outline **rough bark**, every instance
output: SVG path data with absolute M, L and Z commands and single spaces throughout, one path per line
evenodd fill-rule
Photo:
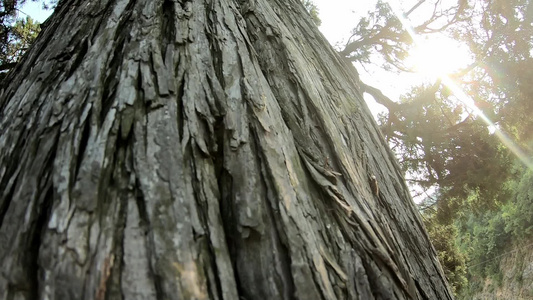
M 452 299 L 434 252 L 394 159 L 362 99 L 356 74 L 332 50 L 297 0 L 240 1 L 232 0 L 63 0 L 45 25 L 39 39 L 9 78 L 0 95 L 0 299 Z M 380 190 L 371 185 L 375 175 Z

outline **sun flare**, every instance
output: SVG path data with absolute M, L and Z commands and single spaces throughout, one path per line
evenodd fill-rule
M 410 52 L 410 54 L 407 60 L 407 64 L 415 71 L 426 77 L 437 78 L 447 75 L 466 67 L 472 62 L 472 57 L 467 47 L 447 37 L 442 36 L 437 38 L 428 38 L 418 41 L 415 46 Z

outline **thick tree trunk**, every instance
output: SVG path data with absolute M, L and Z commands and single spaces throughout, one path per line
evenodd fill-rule
M 392 155 L 362 99 L 355 71 L 346 66 L 322 37 L 297 0 L 63 0 L 23 62 L 9 78 L 0 96 L 0 299 L 346 299 L 452 299 L 435 254 Z

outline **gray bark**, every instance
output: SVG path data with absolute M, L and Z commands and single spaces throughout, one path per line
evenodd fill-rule
M 0 299 L 440 299 L 452 298 L 434 251 L 413 204 L 398 167 L 363 100 L 355 71 L 346 65 L 326 42 L 297 0 L 64 0 L 44 26 L 43 32 L 19 66 L 9 75 L 0 95 Z M 370 177 L 375 176 L 380 190 L 374 188 Z

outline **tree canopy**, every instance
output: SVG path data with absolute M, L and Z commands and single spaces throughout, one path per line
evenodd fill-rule
M 21 6 L 27 2 L 26 0 L 0 0 L 0 80 L 4 77 L 7 71 L 11 70 L 17 63 L 28 48 L 34 41 L 40 31 L 40 24 L 34 21 L 31 17 L 27 15 L 21 10 Z M 31 0 L 31 1 L 40 3 L 44 9 L 53 9 L 57 3 L 57 0 Z M 19 16 L 25 16 L 23 19 Z
M 439 187 L 442 196 L 450 198 L 463 198 L 472 191 L 480 191 L 482 199 L 495 194 L 506 180 L 510 162 L 513 158 L 476 112 L 459 101 L 457 96 L 439 77 L 434 81 L 413 87 L 411 92 L 394 101 L 375 88 L 369 87 L 365 90 L 387 109 L 387 113 L 381 115 L 379 120 L 384 134 L 398 154 L 402 165 L 407 172 L 414 175 L 411 181 L 426 188 Z M 428 1 L 420 0 L 401 16 L 406 18 L 420 10 L 432 11 L 429 17 L 412 25 L 414 34 L 422 36 L 436 34 L 447 35 L 467 45 L 474 58 L 474 62 L 453 74 L 446 75 L 468 94 L 482 113 L 492 121 L 494 126 L 510 135 L 524 150 L 531 150 L 531 121 L 528 117 L 532 111 L 532 90 L 526 82 L 531 78 L 531 60 L 532 31 L 530 23 L 531 6 L 528 1 L 457 1 L 454 5 L 446 6 L 442 1 Z M 375 11 L 360 20 L 344 48 L 339 51 L 350 59 L 364 63 L 368 62 L 373 55 L 380 55 L 389 66 L 400 71 L 414 72 L 405 65 L 405 60 L 414 45 L 412 35 L 386 2 L 378 1 Z

